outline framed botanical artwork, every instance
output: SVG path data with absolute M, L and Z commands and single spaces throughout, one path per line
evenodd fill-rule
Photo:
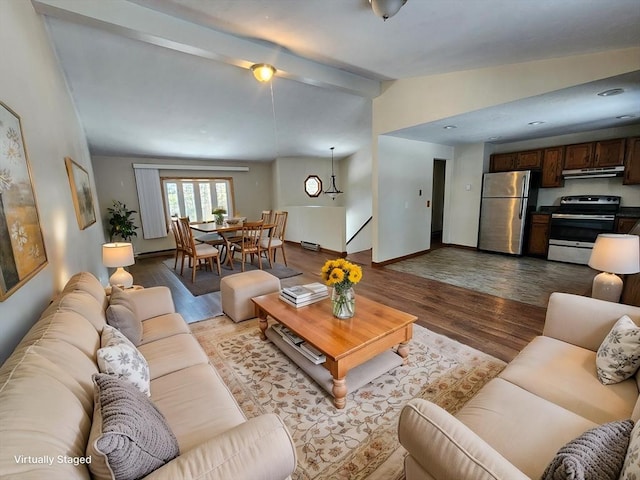
M 4 300 L 21 287 L 47 264 L 47 259 L 30 169 L 23 138 L 20 117 L 7 106 L 0 101 L 0 301 Z
M 83 230 L 92 224 L 96 222 L 96 218 L 89 176 L 86 170 L 69 157 L 65 157 L 65 162 L 68 176 L 75 210 L 78 224 L 80 229 Z

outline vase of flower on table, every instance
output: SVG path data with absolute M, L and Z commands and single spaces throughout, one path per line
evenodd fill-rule
M 360 266 L 347 261 L 342 258 L 334 260 L 330 260 L 325 263 L 322 269 L 322 277 L 326 284 L 333 287 L 331 299 L 332 303 L 332 312 L 335 317 L 341 319 L 347 319 L 353 317 L 355 313 L 355 294 L 353 286 L 361 280 L 362 276 L 362 270 Z

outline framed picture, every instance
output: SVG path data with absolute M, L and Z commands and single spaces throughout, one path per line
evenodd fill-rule
M 20 117 L 7 106 L 0 101 L 0 301 L 4 301 L 43 268 L 48 263 L 38 213 L 30 169 L 23 138 Z
M 75 210 L 78 224 L 80 229 L 83 230 L 92 224 L 96 222 L 96 218 L 89 176 L 86 170 L 69 157 L 65 157 L 65 162 L 68 176 Z

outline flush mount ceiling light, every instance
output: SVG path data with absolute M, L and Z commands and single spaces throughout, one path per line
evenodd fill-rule
M 260 64 L 255 64 L 251 66 L 251 70 L 255 78 L 260 82 L 267 82 L 271 80 L 276 71 L 275 67 L 268 64 L 262 63 Z
M 405 3 L 406 5 L 407 0 L 368 0 L 375 14 L 380 17 L 385 21 L 395 15 L 400 9 Z
M 602 96 L 604 97 L 618 95 L 624 93 L 624 89 L 620 88 L 616 88 L 612 89 L 606 90 L 597 94 L 598 96 Z
M 333 199 L 334 201 L 337 196 L 343 192 L 338 189 L 336 185 L 334 170 L 334 147 L 330 147 L 331 155 L 332 166 L 331 183 L 330 188 L 323 192 Z

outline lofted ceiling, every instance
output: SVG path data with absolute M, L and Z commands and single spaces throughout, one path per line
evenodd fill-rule
M 256 161 L 295 156 L 329 157 L 331 145 L 339 159 L 371 144 L 372 99 L 380 93 L 383 81 L 640 46 L 640 3 L 636 0 L 409 0 L 396 16 L 384 22 L 372 12 L 367 0 L 83 0 L 31 0 L 37 11 L 43 14 L 93 154 L 104 155 L 202 158 Z M 451 145 L 489 141 L 500 143 L 640 123 L 640 71 L 413 127 L 392 134 L 401 137 Z M 252 63 L 270 62 L 279 70 L 271 84 L 258 84 L 248 69 Z M 613 88 L 624 88 L 623 95 L 600 97 L 596 93 Z

